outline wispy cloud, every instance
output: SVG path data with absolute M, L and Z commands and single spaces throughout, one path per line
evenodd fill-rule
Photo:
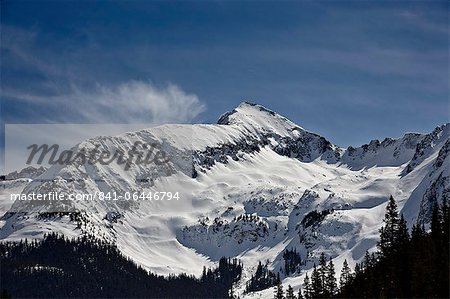
M 57 95 L 49 96 L 32 95 L 18 91 L 5 91 L 3 95 L 21 101 L 43 105 L 42 109 L 51 109 L 56 111 L 61 107 L 69 113 L 70 117 L 61 112 L 54 121 L 63 120 L 91 123 L 146 123 L 150 124 L 173 123 L 182 123 L 191 122 L 201 113 L 205 111 L 205 104 L 194 94 L 187 93 L 175 84 L 169 83 L 166 87 L 159 88 L 150 82 L 134 81 L 128 81 L 112 87 L 96 84 L 95 88 L 84 89 L 74 85 L 67 91 Z
M 43 53 L 36 44 L 39 35 L 38 31 L 26 30 L 10 26 L 6 26 L 3 30 L 2 49 L 12 56 L 16 64 L 23 64 L 38 73 L 43 79 L 38 88 L 27 86 L 16 86 L 7 84 L 3 87 L 2 96 L 36 106 L 41 111 L 53 112 L 51 122 L 102 123 L 143 123 L 150 124 L 173 123 L 184 123 L 191 122 L 206 109 L 206 105 L 194 94 L 186 92 L 176 84 L 168 83 L 163 86 L 154 84 L 150 81 L 136 80 L 128 80 L 117 83 L 88 82 L 83 73 L 72 72 L 76 67 L 76 62 L 70 57 L 55 57 L 55 53 Z M 64 60 L 66 64 L 54 62 Z M 50 59 L 53 54 L 54 59 Z

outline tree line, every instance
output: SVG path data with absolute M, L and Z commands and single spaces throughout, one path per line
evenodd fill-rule
M 205 269 L 200 279 L 188 274 L 172 275 L 165 277 L 147 271 L 128 258 L 124 257 L 116 246 L 107 242 L 83 236 L 75 239 L 69 239 L 57 234 L 53 233 L 46 235 L 42 241 L 25 241 L 0 243 L 0 298 L 12 297 L 29 298 L 67 298 L 71 297 L 84 298 L 109 298 L 113 297 L 136 298 L 230 298 L 232 284 L 240 279 L 242 268 L 242 263 L 236 259 L 221 258 L 218 267 Z
M 370 254 L 366 252 L 363 261 L 356 264 L 353 272 L 345 259 L 343 263 L 338 285 L 335 275 L 334 265 L 331 259 L 327 261 L 323 253 L 320 257 L 318 266 L 314 265 L 311 275 L 306 274 L 304 280 L 302 288 L 295 294 L 290 284 L 285 292 L 280 281 L 274 288 L 274 299 L 283 299 L 348 298 L 449 298 L 449 206 L 445 197 L 440 206 L 435 199 L 432 212 L 431 222 L 427 231 L 423 223 L 417 223 L 413 225 L 410 233 L 403 215 L 399 215 L 398 209 L 394 198 L 390 196 L 383 221 L 385 223 L 379 231 L 380 239 L 377 245 L 377 251 Z

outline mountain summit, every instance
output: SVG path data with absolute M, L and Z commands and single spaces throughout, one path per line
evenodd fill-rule
M 291 121 L 275 112 L 260 105 L 248 102 L 242 102 L 239 106 L 231 111 L 224 114 L 220 117 L 217 123 L 223 125 L 240 125 L 258 130 L 277 133 L 283 136 L 289 136 L 292 131 L 297 130 L 303 130 L 303 129 Z

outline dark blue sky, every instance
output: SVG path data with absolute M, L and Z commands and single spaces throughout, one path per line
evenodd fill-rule
M 238 2 L 203 1 L 199 2 L 117 1 L 72 1 L 1 1 L 1 52 L 2 74 L 1 123 L 33 123 L 196 122 L 215 122 L 222 113 L 247 100 L 261 104 L 284 115 L 305 128 L 321 134 L 340 146 L 358 145 L 375 138 L 396 137 L 407 131 L 430 132 L 435 126 L 449 121 L 449 77 L 448 38 L 449 30 L 449 1 L 339 1 L 267 2 L 256 1 Z

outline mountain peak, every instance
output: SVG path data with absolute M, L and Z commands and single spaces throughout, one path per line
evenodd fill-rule
M 221 115 L 218 121 L 218 124 L 226 125 L 236 123 L 232 121 L 237 118 L 245 116 L 247 118 L 251 117 L 253 118 L 257 117 L 261 117 L 265 115 L 269 115 L 275 117 L 281 117 L 288 120 L 275 112 L 261 105 L 249 101 L 245 101 L 240 103 L 237 107 L 232 110 Z M 233 117 L 229 117 L 233 115 Z
M 254 130 L 277 133 L 283 136 L 290 135 L 293 130 L 305 130 L 285 117 L 261 105 L 247 101 L 244 101 L 231 111 L 224 113 L 219 119 L 217 123 L 221 125 L 236 125 L 243 126 L 250 130 Z

